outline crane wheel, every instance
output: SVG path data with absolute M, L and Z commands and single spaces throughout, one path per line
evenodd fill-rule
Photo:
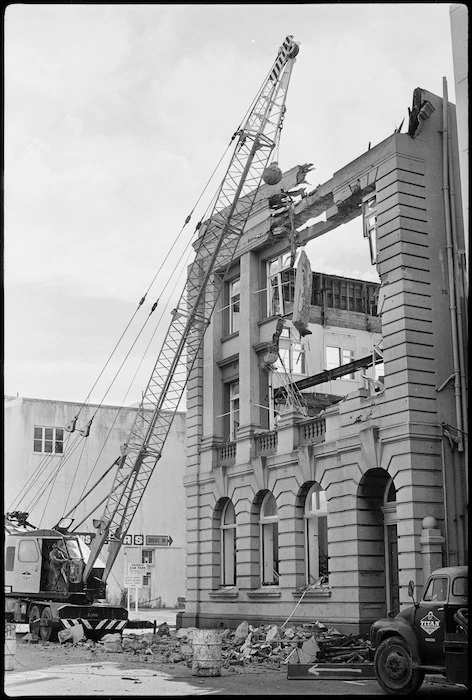
M 57 631 L 51 624 L 53 618 L 51 610 L 49 607 L 45 607 L 41 613 L 40 626 L 40 637 L 43 642 L 50 641 L 57 641 Z
M 36 605 L 32 605 L 29 610 L 28 615 L 28 621 L 31 635 L 34 640 L 39 638 L 41 615 L 39 607 Z

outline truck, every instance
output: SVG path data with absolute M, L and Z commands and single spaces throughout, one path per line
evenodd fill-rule
M 208 214 L 196 226 L 195 256 L 188 268 L 186 283 L 175 307 L 155 365 L 121 453 L 109 469 L 116 467 L 113 483 L 107 496 L 102 516 L 93 520 L 95 530 L 91 547 L 87 547 L 74 532 L 70 510 L 52 529 L 40 530 L 28 523 L 28 514 L 19 510 L 8 514 L 6 526 L 6 617 L 18 622 L 28 622 L 33 633 L 39 631 L 42 640 L 52 639 L 59 629 L 81 622 L 87 637 L 98 637 L 109 632 L 121 632 L 127 621 L 127 609 L 106 604 L 106 582 L 163 450 L 174 418 L 183 398 L 189 377 L 201 352 L 203 338 L 224 287 L 238 245 L 257 199 L 262 182 L 268 184 L 271 196 L 281 191 L 280 181 L 282 174 L 274 157 L 277 153 L 286 109 L 286 99 L 292 71 L 300 45 L 289 34 L 279 48 L 276 58 L 247 115 L 232 135 L 233 150 L 227 169 Z M 62 546 L 65 561 L 51 573 L 51 551 L 55 543 Z M 76 431 L 77 415 L 65 429 L 69 434 Z M 86 438 L 91 425 L 90 420 L 87 429 L 79 432 Z
M 408 593 L 414 605 L 400 611 L 397 615 L 378 620 L 370 627 L 370 640 L 376 680 L 388 694 L 403 695 L 414 694 L 420 687 L 427 673 L 445 677 L 447 683 L 468 686 L 468 566 L 454 566 L 435 569 L 427 580 L 420 600 L 415 602 L 415 586 L 413 580 L 408 583 Z
M 29 624 L 31 634 L 42 641 L 56 641 L 59 631 L 72 627 L 80 620 L 86 637 L 97 640 L 107 633 L 122 632 L 127 623 L 128 613 L 126 608 L 105 603 L 106 587 L 102 577 L 105 564 L 98 558 L 88 579 L 84 580 L 83 573 L 90 556 L 90 549 L 80 537 L 55 529 L 40 529 L 29 526 L 22 513 L 7 514 L 5 526 L 5 612 L 7 620 Z M 51 567 L 49 555 L 55 543 L 64 553 L 64 563 L 56 573 Z

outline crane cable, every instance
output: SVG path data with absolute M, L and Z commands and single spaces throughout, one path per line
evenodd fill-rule
M 17 495 L 13 503 L 18 503 L 17 508 L 18 508 L 21 501 L 26 495 L 25 491 L 30 491 L 44 473 L 58 453 L 52 452 L 45 455 L 36 469 L 31 475 Z M 62 461 L 68 458 L 73 445 L 72 446 L 68 446 L 70 439 L 69 435 L 67 440 L 64 444 L 66 447 L 66 451 L 62 453 L 60 462 L 56 467 L 61 465 Z M 59 443 L 56 439 L 55 444 L 56 448 Z M 15 505 L 11 505 L 10 509 L 15 508 Z M 78 438 L 76 437 L 74 441 L 75 443 Z
M 67 460 L 63 460 L 57 465 L 53 471 L 49 476 L 46 481 L 40 488 L 36 495 L 32 497 L 31 501 L 29 503 L 26 507 L 29 513 L 38 505 L 39 501 L 42 497 L 52 481 L 62 469 L 66 463 Z M 78 440 L 73 449 L 72 448 L 67 458 L 70 458 L 75 451 L 79 445 Z
M 38 467 L 16 497 L 14 503 L 17 501 L 21 502 L 21 498 L 26 494 L 21 494 L 26 490 L 30 491 L 33 486 L 37 483 L 51 462 L 55 455 L 55 453 L 51 453 L 50 455 L 45 456 Z M 40 488 L 36 498 L 33 496 L 26 508 L 33 509 L 38 505 L 40 499 L 44 494 L 49 484 L 53 488 L 57 475 L 64 465 L 67 458 L 71 455 L 67 453 L 64 453 L 61 458 L 61 462 L 57 465 L 51 475 L 47 479 L 45 484 Z M 137 337 L 128 352 L 112 382 L 108 388 L 100 403 L 88 424 L 90 424 L 95 416 L 109 391 L 119 372 L 122 368 L 148 321 L 150 316 L 155 309 L 157 304 L 152 309 L 149 315 L 141 328 Z M 80 463 L 80 458 L 76 467 L 73 479 L 74 482 Z M 79 437 L 76 435 L 72 443 L 77 443 Z M 77 419 L 80 412 L 85 404 L 83 404 L 76 417 Z M 71 434 L 69 433 L 67 441 L 68 443 L 70 440 Z M 180 264 L 183 254 L 182 254 L 177 264 Z M 105 449 L 106 441 L 101 450 Z M 72 452 L 74 452 L 77 446 L 76 444 Z M 118 346 L 119 343 L 116 344 L 115 351 Z M 126 331 L 122 334 L 121 338 L 123 337 Z M 127 327 L 128 328 L 131 322 L 131 320 Z M 133 317 L 136 315 L 136 310 Z M 174 271 L 177 267 L 175 265 Z M 103 374 L 105 366 L 102 371 Z M 13 505 L 10 510 L 14 507 Z M 115 422 L 117 417 L 116 415 Z
M 104 366 L 95 381 L 86 398 L 83 402 L 76 417 L 77 419 L 82 410 L 85 406 L 93 391 L 129 328 L 139 310 L 172 252 L 183 234 L 185 228 L 190 221 L 195 211 L 210 183 L 225 157 L 231 143 L 230 141 L 213 171 L 208 178 L 191 211 L 187 216 L 180 230 L 158 269 L 139 302 L 138 305 L 117 342 Z M 152 308 L 151 313 L 154 311 L 167 285 L 168 281 L 164 286 L 160 295 Z M 169 277 L 169 282 L 182 258 L 182 254 Z M 190 244 L 189 242 L 183 251 L 187 249 Z
M 155 282 L 159 274 L 175 247 L 181 237 L 186 226 L 190 221 L 196 209 L 209 185 L 225 157 L 233 140 L 240 133 L 241 125 L 247 121 L 248 117 L 257 101 L 271 71 L 270 70 L 258 91 L 256 96 L 240 122 L 238 127 L 234 132 L 228 144 L 213 171 L 208 178 L 190 213 L 186 218 L 177 236 L 147 288 L 139 303 L 115 345 L 106 362 L 86 397 L 73 421 L 75 428 L 75 423 L 108 365 L 131 325 L 138 312 Z M 119 369 L 115 375 L 105 394 L 102 399 L 100 404 L 93 415 L 92 420 L 101 406 L 109 391 L 116 379 L 131 351 L 156 307 L 159 300 L 162 296 L 172 275 L 164 286 L 163 291 L 153 307 L 145 322 L 141 328 Z M 32 482 L 35 483 L 48 465 L 44 465 L 40 472 Z M 154 336 L 157 331 L 157 325 L 146 348 L 147 351 Z M 144 359 L 144 355 L 139 364 L 132 381 L 134 380 Z M 183 252 L 173 270 L 174 272 L 182 260 Z M 59 465 L 56 469 L 56 477 L 62 467 L 63 466 Z M 197 232 L 204 218 L 202 217 L 196 229 Z M 98 457 L 90 475 L 90 477 L 98 461 Z M 44 487 L 39 498 L 44 494 L 45 489 Z M 188 250 L 189 242 L 183 251 Z M 176 283 L 171 291 L 175 292 Z M 162 313 L 158 323 L 162 320 L 163 315 Z M 127 395 L 131 387 L 131 383 L 126 394 Z M 52 460 L 52 453 L 48 463 Z M 74 476 L 77 472 L 78 464 Z M 110 431 L 107 437 L 108 438 L 111 432 Z M 92 425 L 90 420 L 89 425 Z M 167 308 L 167 304 L 164 310 Z
M 138 365 L 129 385 L 122 403 L 119 410 L 123 408 L 124 402 L 132 386 L 153 339 L 158 329 L 165 312 L 167 309 L 184 270 L 186 269 L 184 265 L 183 268 L 176 279 L 170 295 L 162 311 L 161 315 L 142 355 L 141 361 Z M 119 412 L 118 410 L 111 427 L 105 439 L 105 441 L 96 460 L 82 491 L 79 501 L 70 512 L 71 514 L 79 504 L 85 489 L 92 476 L 95 469 L 98 463 L 100 456 L 104 449 L 111 434 L 113 426 L 118 418 Z M 135 342 L 124 359 L 113 381 L 115 380 L 117 375 L 121 370 L 138 338 L 136 338 Z M 113 383 L 109 387 L 105 395 L 102 399 L 102 403 Z M 181 261 L 183 257 L 183 252 L 178 264 L 173 269 L 177 269 L 178 265 Z M 187 263 L 190 256 L 190 250 L 187 254 Z M 148 322 L 150 313 L 144 325 Z M 98 408 L 97 409 L 93 417 L 97 414 Z M 140 332 L 145 329 L 143 327 Z M 78 465 L 76 469 L 77 472 Z

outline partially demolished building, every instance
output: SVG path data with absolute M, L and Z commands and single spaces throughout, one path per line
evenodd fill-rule
M 201 353 L 188 385 L 187 424 L 187 591 L 182 626 L 234 627 L 244 619 L 254 624 L 321 621 L 346 632 L 364 633 L 375 619 L 408 602 L 407 581 L 421 585 L 431 568 L 467 562 L 467 449 L 465 260 L 454 105 L 436 95 L 416 88 L 406 133 L 395 133 L 334 174 L 332 178 L 307 194 L 302 186 L 308 165 L 291 169 L 278 185 L 262 187 L 226 283 L 226 291 L 207 331 Z M 378 273 L 380 284 L 312 272 L 302 253 L 308 242 L 357 217 L 366 239 L 366 251 Z

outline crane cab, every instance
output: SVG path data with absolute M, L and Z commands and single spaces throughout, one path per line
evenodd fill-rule
M 5 540 L 5 584 L 7 592 L 34 594 L 43 593 L 69 593 L 81 591 L 83 587 L 82 574 L 85 565 L 83 551 L 81 543 L 77 537 L 66 537 L 62 534 L 54 530 L 37 530 L 30 532 L 7 534 Z M 54 544 L 58 544 L 64 554 L 65 561 L 62 574 L 59 581 L 50 563 L 50 554 Z

